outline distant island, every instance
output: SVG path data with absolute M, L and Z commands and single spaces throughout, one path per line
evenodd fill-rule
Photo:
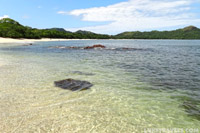
M 0 20 L 0 37 L 9 38 L 13 38 L 20 39 L 18 38 L 34 39 L 49 38 L 56 39 L 54 38 L 71 39 L 200 39 L 200 29 L 194 26 L 189 26 L 182 29 L 180 29 L 169 31 L 157 31 L 143 32 L 137 31 L 129 32 L 125 32 L 115 35 L 113 35 L 99 34 L 88 31 L 84 31 L 80 30 L 76 32 L 74 32 L 66 31 L 65 29 L 61 28 L 41 29 L 33 28 L 26 26 L 21 25 L 20 23 L 12 19 L 8 18 L 5 18 Z

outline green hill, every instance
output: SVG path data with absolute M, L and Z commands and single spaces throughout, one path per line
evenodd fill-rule
M 76 39 L 200 39 L 200 29 L 196 27 L 192 26 L 189 26 L 182 29 L 179 29 L 171 31 L 158 31 L 142 32 L 138 31 L 130 32 L 124 32 L 117 35 L 111 36 L 110 35 L 98 34 L 88 31 L 84 31 L 80 30 L 76 32 L 74 32 L 66 31 L 65 29 L 61 28 L 41 29 L 32 28 L 30 27 L 21 25 L 20 23 L 12 19 L 8 18 L 5 18 L 0 20 L 0 37 L 17 38 L 27 38 L 31 39 L 50 38 L 55 38 Z
M 64 32 L 71 33 L 73 32 L 67 31 L 63 28 L 52 28 L 50 29 L 46 29 L 49 30 L 55 30 Z
M 32 28 L 23 26 L 17 22 L 13 20 L 8 18 L 3 18 L 5 19 L 1 19 L 0 22 L 0 36 L 3 37 L 18 38 L 40 38 L 35 32 L 34 34 L 34 30 Z
M 57 38 L 74 39 L 107 39 L 111 37 L 108 35 L 97 34 L 90 32 L 92 33 L 85 34 L 85 32 L 79 33 L 81 32 L 77 32 L 73 33 L 65 30 L 61 28 L 43 29 L 38 29 L 25 26 L 22 25 L 18 22 L 9 18 L 5 18 L 0 20 L 0 37 L 17 38 L 27 38 L 32 39 L 49 38 Z
M 182 29 L 179 29 L 171 31 L 158 31 L 142 32 L 137 31 L 133 32 L 127 32 L 121 33 L 115 36 L 114 37 L 114 38 L 123 39 L 200 39 L 200 29 L 196 28 L 198 27 L 191 26 L 189 26 Z

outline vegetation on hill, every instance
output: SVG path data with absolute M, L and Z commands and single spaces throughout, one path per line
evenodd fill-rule
M 18 22 L 9 18 L 5 18 L 0 20 L 0 37 L 19 38 L 39 39 L 42 38 L 55 38 L 76 39 L 200 39 L 200 29 L 196 27 L 192 26 L 189 26 L 182 29 L 179 29 L 171 31 L 158 31 L 142 32 L 138 31 L 132 32 L 124 32 L 114 36 L 106 35 L 102 34 L 98 34 L 88 31 L 84 31 L 80 30 L 76 32 L 74 32 L 66 31 L 65 29 L 61 28 L 41 29 L 32 28 L 27 26 L 22 25 Z
M 71 33 L 73 32 L 67 31 L 63 28 L 52 28 L 47 30 L 55 30 L 64 32 Z
M 109 35 L 95 34 L 97 33 L 87 32 L 77 32 L 73 33 L 65 30 L 61 28 L 43 29 L 38 29 L 25 26 L 22 25 L 17 22 L 16 21 L 9 18 L 5 18 L 0 20 L 0 37 L 18 38 L 27 38 L 32 39 L 49 38 L 58 38 L 75 39 L 107 39 L 111 37 Z
M 114 38 L 121 39 L 200 39 L 200 29 L 196 28 L 198 27 L 191 26 L 189 26 L 182 29 L 179 29 L 171 31 L 159 31 L 143 32 L 138 32 L 140 31 L 132 32 L 126 32 L 119 34 L 115 36 L 114 37 Z

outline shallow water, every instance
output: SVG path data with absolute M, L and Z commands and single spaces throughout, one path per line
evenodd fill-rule
M 142 132 L 149 128 L 191 128 L 198 129 L 200 124 L 200 41 L 195 41 L 187 40 L 183 41 L 173 40 L 80 40 L 82 41 L 37 42 L 33 46 L 7 45 L 0 44 L 0 62 L 4 62 L 0 67 L 0 131 L 7 132 L 99 132 L 127 132 Z M 73 92 L 54 87 L 54 81 L 60 80 L 70 78 L 88 81 L 95 85 L 91 89 L 84 91 Z M 143 50 L 73 50 L 48 48 L 52 46 L 86 46 L 100 43 L 110 48 L 128 47 L 131 48 L 139 48 Z

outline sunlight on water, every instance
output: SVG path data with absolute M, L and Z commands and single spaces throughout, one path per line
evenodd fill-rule
M 196 92 L 196 97 L 199 98 L 199 84 L 193 79 L 188 83 L 191 88 L 183 88 L 187 85 L 172 82 L 176 79 L 185 80 L 177 74 L 178 68 L 169 74 L 165 72 L 168 68 L 173 66 L 167 66 L 170 62 L 162 62 L 159 67 L 159 60 L 163 60 L 167 61 L 170 54 L 174 49 L 170 45 L 163 49 L 162 45 L 156 45 L 157 49 L 153 48 L 155 43 L 162 43 L 167 44 L 167 42 L 153 42 L 118 41 L 103 41 L 101 42 L 109 47 L 117 47 L 123 45 L 130 47 L 141 47 L 151 49 L 146 51 L 89 51 L 81 51 L 48 49 L 49 46 L 56 45 L 86 45 L 99 43 L 99 41 L 80 41 L 39 43 L 34 46 L 23 47 L 25 46 L 0 46 L 0 63 L 4 64 L 0 66 L 0 131 L 7 132 L 80 132 L 127 132 L 142 132 L 148 128 L 199 128 L 200 122 L 197 118 L 189 115 L 182 106 L 183 101 L 176 97 L 186 96 L 189 97 L 191 93 Z M 95 85 L 90 89 L 85 91 L 73 92 L 54 87 L 52 82 L 68 78 L 88 81 Z M 200 72 L 195 69 L 189 73 L 185 72 L 185 76 L 191 76 L 193 71 Z M 151 44 L 141 46 L 140 43 L 150 43 Z M 189 58 L 186 53 L 182 52 L 178 54 L 186 54 L 185 58 Z M 196 62 L 190 60 L 193 65 L 194 67 Z M 200 77 L 195 77 L 198 82 Z M 82 74 L 74 72 L 75 71 L 82 72 Z M 165 56 L 163 50 L 167 51 Z M 198 50 L 195 54 L 199 54 Z M 158 53 L 163 51 L 163 54 Z M 180 55 L 177 55 L 178 60 Z

